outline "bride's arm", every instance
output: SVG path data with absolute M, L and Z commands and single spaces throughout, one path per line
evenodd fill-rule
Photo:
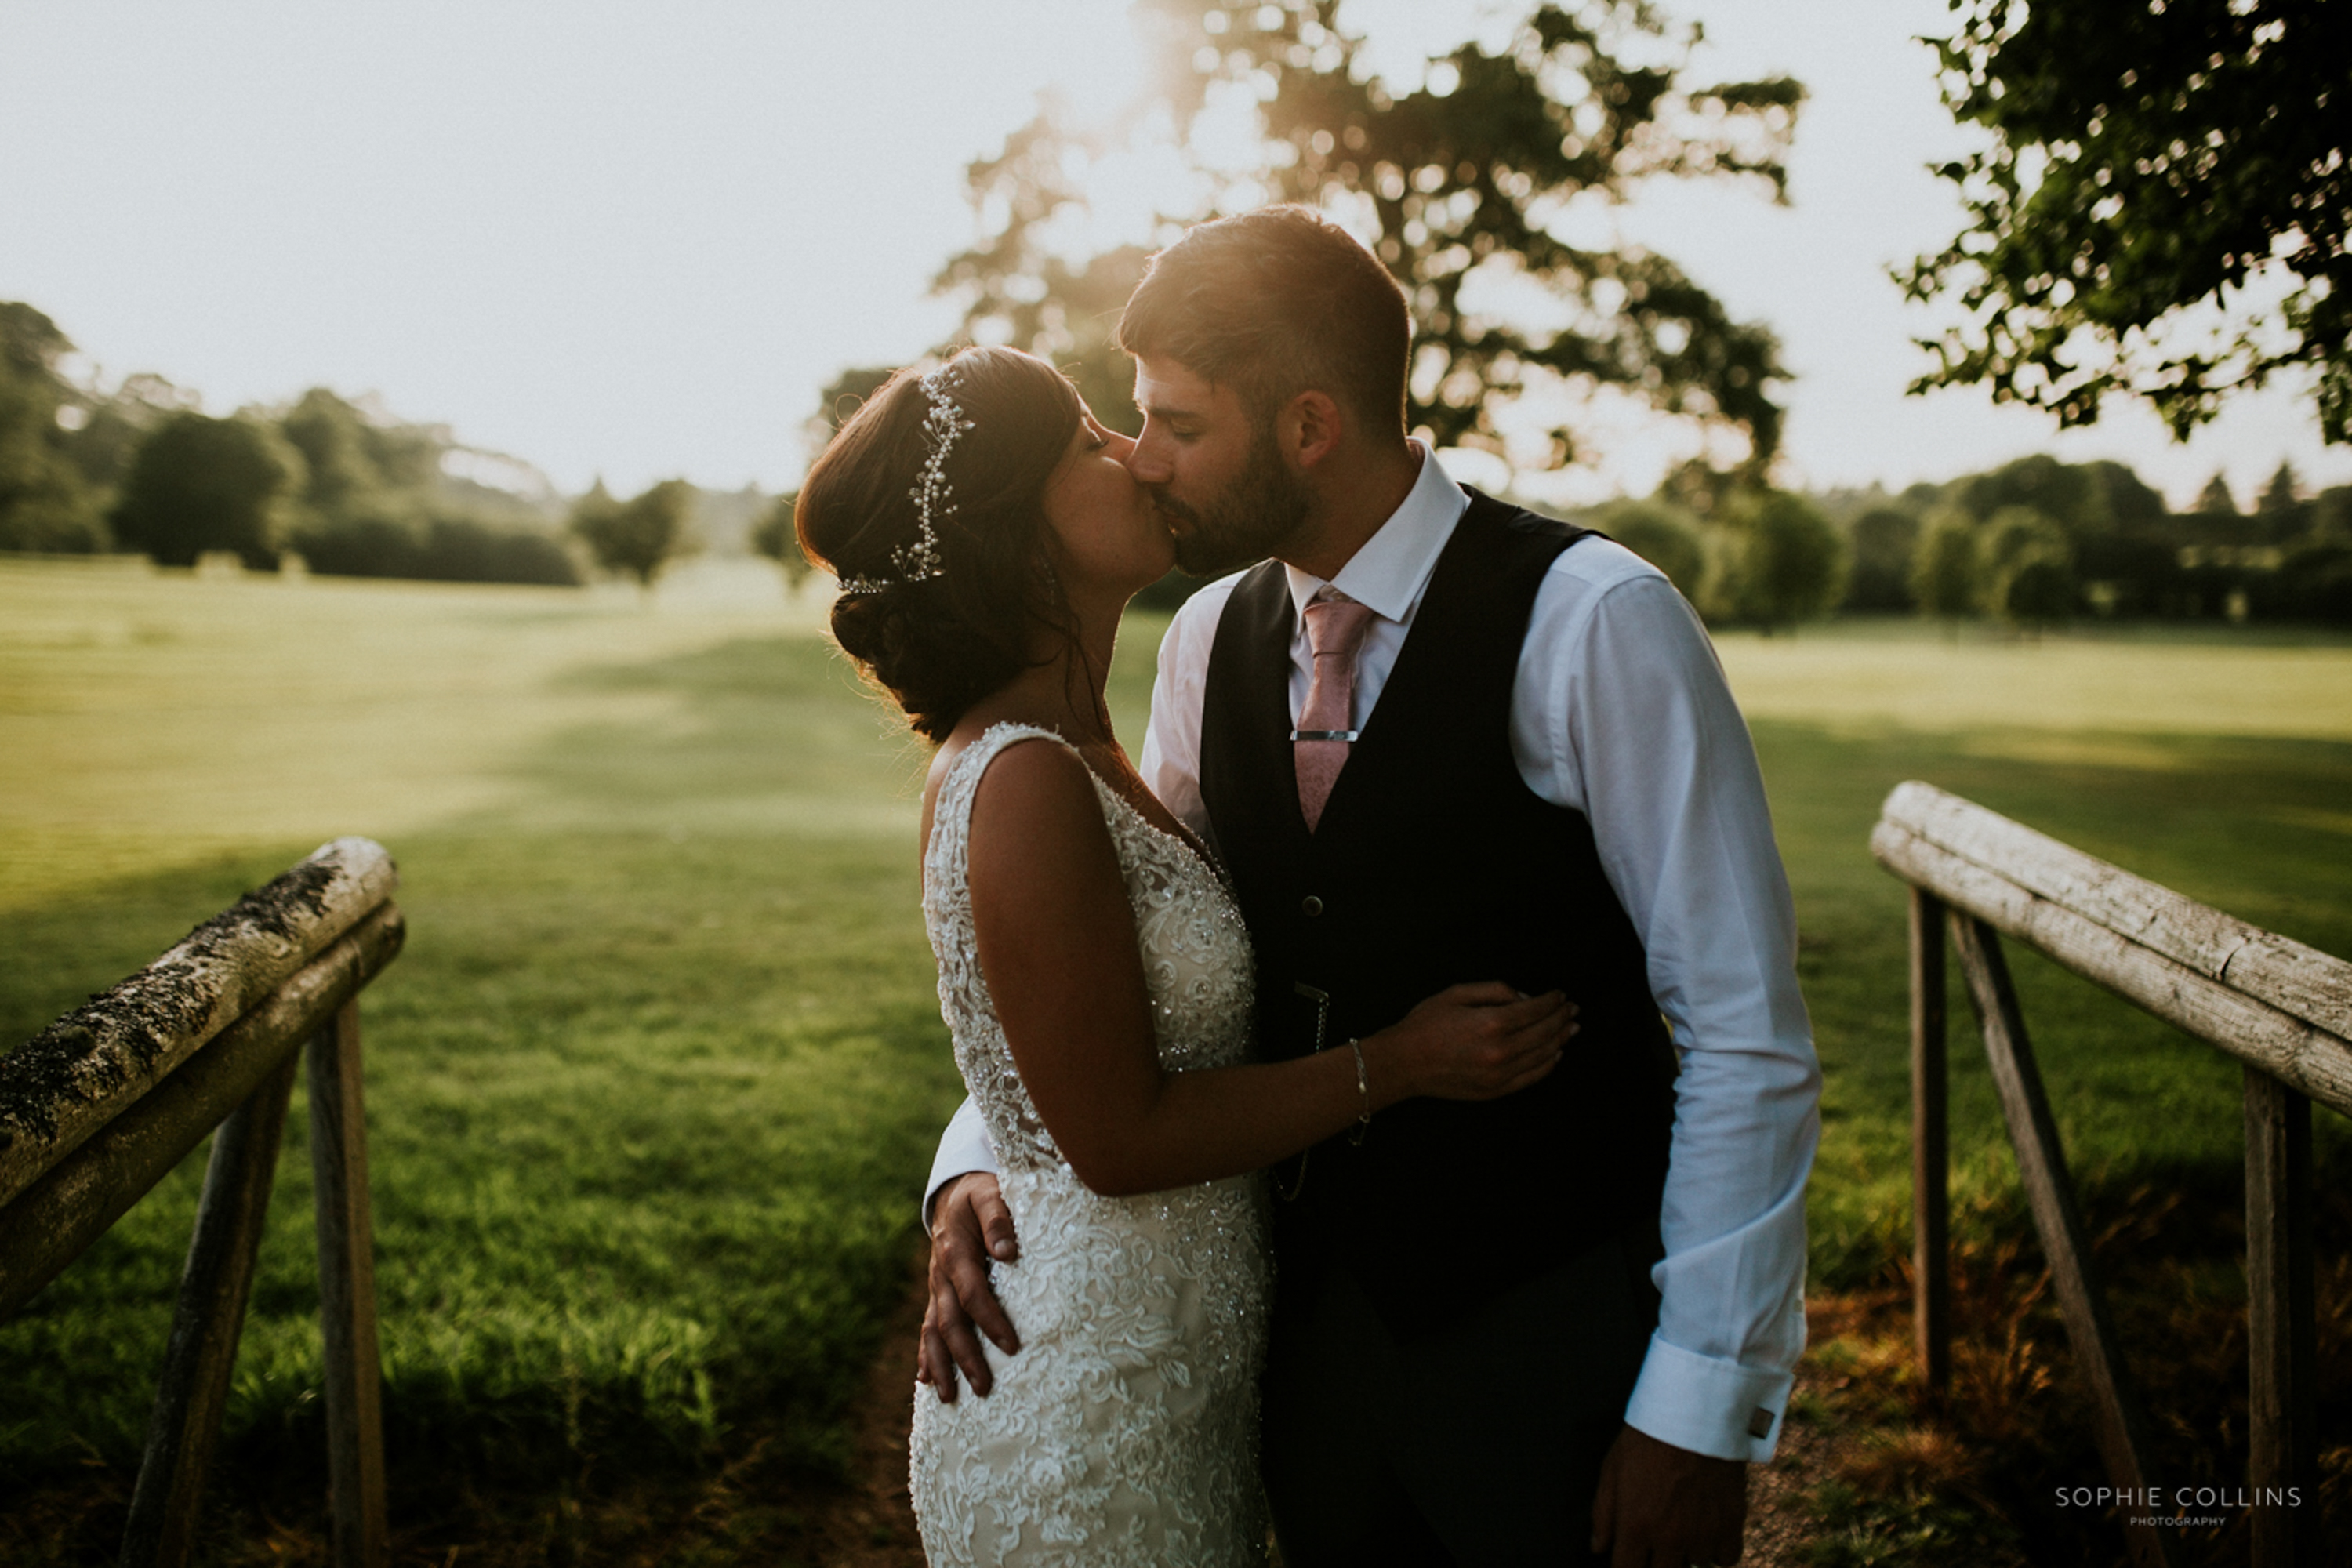
M 1032 1101 L 1073 1171 L 1092 1189 L 1113 1196 L 1163 1189 L 1255 1170 L 1345 1129 L 1368 1109 L 1353 1051 L 1339 1048 L 1288 1062 L 1172 1074 L 1160 1068 L 1133 916 L 1098 800 L 1084 763 L 1063 747 L 1040 744 L 1010 746 L 987 767 L 971 805 L 968 869 L 981 968 Z M 1573 1026 L 1573 1009 L 1558 994 L 1527 999 L 1496 984 L 1457 986 L 1424 1003 L 1399 1024 L 1362 1040 L 1370 1110 L 1418 1095 L 1486 1100 L 1526 1087 L 1550 1070 Z

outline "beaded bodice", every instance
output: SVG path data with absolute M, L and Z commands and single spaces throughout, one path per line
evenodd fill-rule
M 1237 1065 L 1249 1054 L 1253 984 L 1251 949 L 1240 912 L 1218 875 L 1189 844 L 1156 826 L 1100 777 L 1090 773 L 1118 859 L 1138 930 L 1161 1066 L 1171 1071 Z M 990 729 L 955 761 L 939 790 L 924 877 L 926 921 L 939 966 L 940 1007 L 950 1026 L 958 1065 L 983 1116 L 1003 1171 L 1035 1170 L 1065 1163 L 1021 1080 L 980 971 L 966 868 L 971 801 L 989 762 L 1007 745 L 1033 738 L 1067 745 L 1049 730 L 1006 724 Z

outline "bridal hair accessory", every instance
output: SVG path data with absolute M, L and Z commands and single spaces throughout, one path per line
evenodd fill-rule
M 959 437 L 976 428 L 951 396 L 961 378 L 951 363 L 927 374 L 919 383 L 929 405 L 921 428 L 928 456 L 908 495 L 916 502 L 919 526 L 917 539 L 894 550 L 890 558 L 899 576 L 851 576 L 839 579 L 839 592 L 844 595 L 871 595 L 900 584 L 936 579 L 944 574 L 938 548 L 937 519 L 953 515 L 957 510 L 943 469 Z

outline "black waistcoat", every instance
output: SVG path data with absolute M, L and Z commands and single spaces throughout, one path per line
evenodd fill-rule
M 1302 984 L 1328 994 L 1328 1043 L 1336 1046 L 1398 1021 L 1421 1000 L 1455 983 L 1502 980 L 1530 994 L 1560 988 L 1582 1009 L 1562 1065 L 1538 1084 L 1496 1102 L 1412 1100 L 1382 1111 L 1360 1146 L 1338 1136 L 1312 1151 L 1298 1199 L 1281 1205 L 1276 1245 L 1286 1271 L 1337 1258 L 1401 1335 L 1435 1327 L 1591 1243 L 1621 1235 L 1641 1258 L 1653 1256 L 1673 1111 L 1671 1045 L 1648 987 L 1643 945 L 1603 874 L 1587 818 L 1538 798 L 1519 776 L 1508 738 L 1511 690 L 1537 589 L 1551 562 L 1584 532 L 1477 494 L 1440 558 L 1394 668 L 1311 835 L 1299 810 L 1288 731 L 1293 606 L 1281 564 L 1269 562 L 1243 577 L 1221 616 L 1206 675 L 1200 773 L 1203 800 L 1256 950 L 1259 1049 L 1277 1060 L 1314 1049 L 1317 1005 L 1296 991 Z

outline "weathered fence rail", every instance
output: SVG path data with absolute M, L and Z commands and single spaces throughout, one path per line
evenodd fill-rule
M 1911 781 L 1890 793 L 1870 842 L 1878 861 L 1910 885 L 1916 1338 L 1924 1378 L 1940 1391 L 1949 1376 L 1945 927 L 1959 959 L 2063 1317 L 2098 1407 L 2101 1455 L 2115 1486 L 2150 1498 L 2141 1414 L 2095 1275 L 2063 1152 L 1999 938 L 2004 932 L 2243 1062 L 2250 1352 L 2250 1495 L 2256 1568 L 2318 1563 L 2310 1101 L 2352 1115 L 2352 964 L 2239 921 L 1930 785 Z M 2135 1561 L 2168 1563 L 2170 1539 L 2147 1520 L 2168 1501 L 2124 1513 Z
M 405 927 L 391 898 L 398 879 L 390 856 L 369 839 L 337 840 L 203 925 L 146 968 L 71 1012 L 0 1061 L 0 1318 L 25 1305 L 216 1128 L 121 1560 L 128 1568 L 185 1563 L 226 1394 L 298 1064 L 307 1065 L 326 1374 L 325 1400 L 335 1560 L 340 1568 L 378 1568 L 387 1549 L 370 1209 L 366 1181 L 357 994 L 400 952 Z

